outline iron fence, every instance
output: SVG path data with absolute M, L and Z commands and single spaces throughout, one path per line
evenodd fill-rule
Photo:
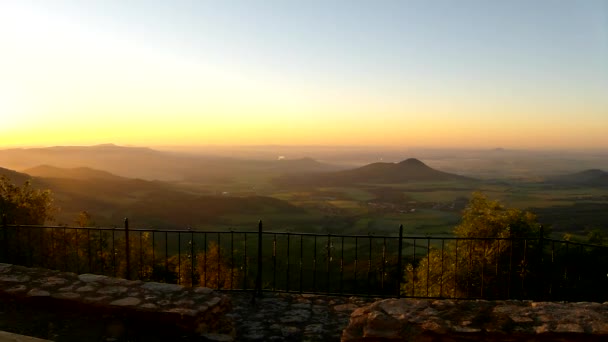
M 2 262 L 80 273 L 94 273 L 126 278 L 175 283 L 190 286 L 205 286 L 220 290 L 252 291 L 260 296 L 264 291 L 384 297 L 517 299 L 582 301 L 608 301 L 608 247 L 544 238 L 542 231 L 538 236 L 513 238 L 476 238 L 404 236 L 402 225 L 395 235 L 347 235 L 264 231 L 261 220 L 254 231 L 209 231 L 132 229 L 126 219 L 122 228 L 2 225 Z

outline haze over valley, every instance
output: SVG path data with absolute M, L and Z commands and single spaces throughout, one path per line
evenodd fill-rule
M 254 230 L 259 219 L 263 219 L 269 230 L 284 231 L 374 234 L 394 234 L 400 223 L 408 234 L 449 236 L 453 227 L 459 222 L 461 212 L 473 192 L 479 191 L 509 206 L 532 211 L 559 236 L 566 233 L 583 237 L 591 230 L 608 228 L 608 171 L 608 159 L 603 152 L 572 152 L 488 150 L 426 150 L 402 152 L 403 160 L 395 162 L 384 160 L 394 158 L 398 150 L 365 148 L 357 155 L 354 148 L 328 151 L 320 148 L 307 148 L 257 147 L 256 159 L 244 159 L 242 155 L 226 153 L 231 148 L 225 147 L 219 151 L 202 148 L 197 151 L 163 150 L 105 144 L 101 145 L 0 150 L 0 174 L 19 184 L 29 179 L 35 187 L 52 190 L 54 200 L 54 223 L 72 225 L 80 212 L 88 211 L 96 225 L 111 226 L 120 225 L 124 217 L 129 217 L 133 225 L 145 228 L 215 230 Z M 354 159 L 368 162 L 355 166 Z

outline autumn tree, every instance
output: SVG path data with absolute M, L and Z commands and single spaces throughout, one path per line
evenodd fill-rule
M 177 283 L 186 285 L 201 286 L 212 288 L 225 289 L 238 288 L 243 285 L 239 283 L 241 273 L 238 267 L 229 265 L 229 259 L 215 241 L 209 243 L 207 250 L 196 253 L 193 257 L 189 254 L 174 255 L 168 259 L 170 273 Z M 192 264 L 194 258 L 195 264 Z
M 21 187 L 14 184 L 6 177 L 0 175 L 0 215 L 5 217 L 6 223 L 10 224 L 33 225 L 41 225 L 52 218 L 52 196 L 50 190 L 44 190 L 34 189 L 28 180 Z
M 466 297 L 503 297 L 507 295 L 528 295 L 524 281 L 529 282 L 536 276 L 538 265 L 529 261 L 537 249 L 536 243 L 540 229 L 540 225 L 532 213 L 505 207 L 497 201 L 490 200 L 480 193 L 474 193 L 463 213 L 461 223 L 453 229 L 459 239 L 448 243 L 442 248 L 432 248 L 416 267 L 411 264 L 406 267 L 406 281 L 401 291 L 410 296 L 451 297 L 461 298 Z M 533 238 L 530 240 L 525 240 L 519 238 Z

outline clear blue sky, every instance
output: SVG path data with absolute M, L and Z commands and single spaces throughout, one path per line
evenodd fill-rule
M 0 35 L 5 51 L 0 61 L 0 98 L 5 104 L 0 103 L 0 116 L 12 118 L 1 132 L 0 145 L 13 145 L 108 142 L 143 144 L 269 143 L 278 144 L 368 144 L 413 146 L 608 147 L 608 1 L 159 1 L 4 1 L 0 5 Z M 147 132 L 128 137 L 116 126 L 141 125 Z M 50 124 L 58 128 L 47 133 Z

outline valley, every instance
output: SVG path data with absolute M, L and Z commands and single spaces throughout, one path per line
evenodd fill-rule
M 356 167 L 333 155 L 331 163 L 300 155 L 295 159 L 270 157 L 263 154 L 251 154 L 260 159 L 206 155 L 110 145 L 0 150 L 0 174 L 19 184 L 30 178 L 34 187 L 52 190 L 55 209 L 53 224 L 72 225 L 80 212 L 85 211 L 91 215 L 93 224 L 101 226 L 119 226 L 125 216 L 137 227 L 160 229 L 231 230 L 256 230 L 258 220 L 262 219 L 267 230 L 299 232 L 394 235 L 402 223 L 406 235 L 427 236 L 451 236 L 453 227 L 460 221 L 460 214 L 473 192 L 478 191 L 511 207 L 529 210 L 537 215 L 540 222 L 548 226 L 555 237 L 569 236 L 576 239 L 584 239 L 593 228 L 608 232 L 608 196 L 607 173 L 598 168 L 607 168 L 598 154 L 559 158 L 541 153 L 536 160 L 553 160 L 544 164 L 544 168 L 534 168 L 531 154 L 500 151 L 478 152 L 474 170 L 468 163 L 473 152 L 460 152 L 463 158 L 459 163 L 453 152 L 441 160 L 439 152 L 417 152 L 423 157 L 398 160 L 363 163 Z M 511 165 L 497 174 L 495 161 L 498 153 L 502 157 L 500 165 Z M 361 157 L 371 159 L 367 150 Z M 344 154 L 344 158 L 353 158 L 352 154 Z

